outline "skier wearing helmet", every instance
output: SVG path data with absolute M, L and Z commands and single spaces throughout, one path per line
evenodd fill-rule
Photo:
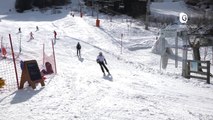
M 99 56 L 98 54 L 96 61 L 97 61 L 97 64 L 98 62 L 105 77 L 105 74 L 104 67 L 105 69 L 108 73 L 109 76 L 110 74 L 110 73 L 107 67 L 106 68 L 107 63 L 105 58 L 102 53 L 103 52 L 99 52 Z M 105 66 L 105 64 L 106 64 L 106 65 Z

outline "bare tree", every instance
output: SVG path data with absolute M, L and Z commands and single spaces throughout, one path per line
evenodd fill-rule
M 192 48 L 193 52 L 193 59 L 197 61 L 200 61 L 201 60 L 200 53 L 200 46 L 201 48 L 200 43 L 200 37 L 194 36 L 194 35 L 190 37 L 195 37 L 191 39 L 193 40 L 189 40 L 189 46 Z M 202 71 L 203 70 L 199 67 L 197 68 L 199 68 L 198 71 Z M 201 65 L 201 63 L 199 63 L 198 66 L 202 66 Z
M 199 61 L 201 60 L 200 48 L 206 46 L 204 47 L 209 46 L 213 46 L 212 42 L 213 38 L 213 34 L 211 33 L 213 29 L 213 26 L 207 23 L 209 22 L 205 19 L 199 19 L 201 20 L 197 20 L 195 24 L 190 24 L 192 25 L 187 27 L 189 27 L 189 45 L 192 49 L 193 53 L 193 59 Z M 199 67 L 198 71 L 202 71 L 203 70 Z M 201 66 L 201 64 L 198 64 L 198 66 Z

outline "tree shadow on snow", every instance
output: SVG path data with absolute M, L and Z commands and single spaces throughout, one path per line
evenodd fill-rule
M 104 78 L 104 79 L 112 82 L 113 80 L 113 76 L 111 75 L 107 75 L 102 77 Z
M 14 93 L 15 95 L 11 102 L 11 104 L 15 104 L 27 101 L 35 95 L 39 93 L 43 88 L 41 88 L 38 90 L 35 89 L 34 91 L 29 85 L 29 87 L 19 90 L 18 90 L 15 92 Z

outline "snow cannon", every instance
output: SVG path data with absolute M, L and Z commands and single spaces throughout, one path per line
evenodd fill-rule
M 100 27 L 100 20 L 98 18 L 96 21 L 96 27 Z
M 2 50 L 2 54 L 5 59 L 6 57 L 7 52 L 5 47 L 3 47 Z

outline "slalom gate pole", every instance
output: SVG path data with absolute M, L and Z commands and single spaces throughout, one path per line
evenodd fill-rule
M 3 44 L 3 35 L 1 38 L 1 46 L 0 47 L 2 48 L 0 48 L 2 52 Z
M 19 89 L 18 75 L 17 72 L 16 64 L 14 54 L 12 42 L 11 35 L 9 34 L 10 43 L 11 47 L 12 54 L 14 66 L 16 76 L 17 88 Z
M 45 63 L 45 44 L 43 42 L 43 66 Z
M 52 44 L 53 54 L 55 67 L 55 72 L 57 75 L 57 69 L 56 64 L 55 53 L 53 40 L 52 39 Z
M 20 37 L 19 40 L 20 38 L 19 45 L 19 52 L 21 53 L 22 50 L 21 45 L 21 35 L 20 33 Z

